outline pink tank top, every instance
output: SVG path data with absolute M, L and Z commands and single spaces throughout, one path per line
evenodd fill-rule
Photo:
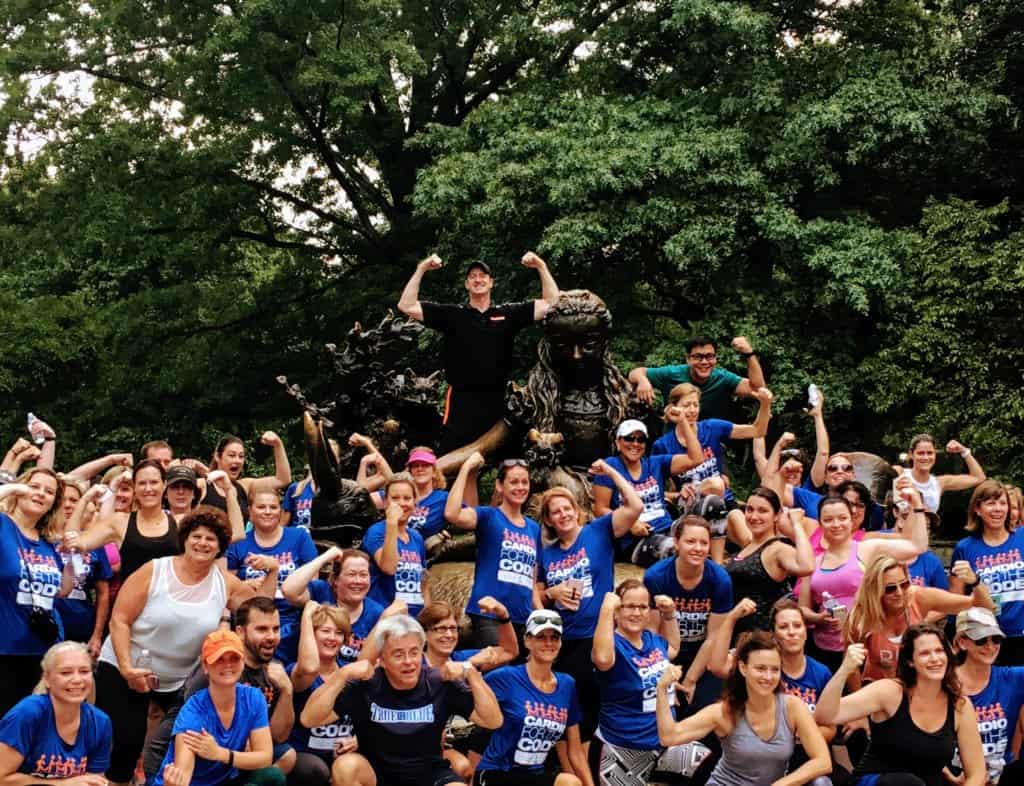
M 819 526 L 812 534 L 809 539 L 813 554 L 816 558 L 824 553 L 826 547 L 822 544 L 823 536 L 823 529 Z M 858 529 L 852 535 L 852 540 L 858 543 L 864 539 L 866 532 L 862 529 Z M 799 598 L 800 589 L 804 578 L 798 578 L 794 586 L 794 595 Z
M 811 599 L 813 608 L 817 611 L 824 611 L 824 593 L 828 593 L 833 599 L 846 607 L 847 613 L 852 608 L 857 589 L 863 579 L 863 567 L 858 559 L 858 542 L 851 541 L 849 557 L 845 563 L 834 569 L 825 569 L 821 567 L 824 557 L 824 553 L 816 559 L 817 566 L 810 578 Z M 843 650 L 843 631 L 827 625 L 817 625 L 812 632 L 815 645 L 824 650 L 836 652 Z

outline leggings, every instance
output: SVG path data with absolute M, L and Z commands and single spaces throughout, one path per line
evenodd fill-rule
M 96 706 L 106 712 L 111 719 L 113 734 L 113 742 L 107 775 L 108 779 L 117 783 L 125 783 L 131 780 L 145 741 L 149 703 L 153 701 L 166 711 L 178 701 L 179 691 L 140 693 L 130 688 L 115 666 L 105 661 L 99 661 L 96 676 Z
M 331 780 L 331 772 L 330 767 L 324 759 L 315 754 L 307 752 L 298 752 L 295 765 L 288 777 L 288 786 L 330 786 Z

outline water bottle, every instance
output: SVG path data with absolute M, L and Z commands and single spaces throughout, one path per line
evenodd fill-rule
M 42 433 L 37 434 L 33 434 L 32 429 L 38 421 L 38 418 L 30 411 L 27 416 L 27 428 L 34 444 L 40 447 L 46 442 L 45 438 Z
M 822 604 L 826 614 L 836 619 L 841 623 L 845 620 L 846 613 L 847 609 L 845 605 L 840 602 L 827 592 L 822 593 Z
M 141 649 L 135 661 L 135 668 L 144 669 L 152 672 L 153 668 L 153 662 L 151 654 L 148 649 Z M 148 678 L 150 690 L 156 690 L 159 686 L 159 679 L 155 674 L 151 674 Z
M 89 568 L 85 561 L 81 552 L 76 546 L 71 549 L 71 558 L 74 574 L 77 581 L 83 578 L 89 574 Z
M 807 390 L 809 408 L 814 409 L 821 405 L 822 401 L 822 395 L 820 390 L 816 384 L 810 383 Z

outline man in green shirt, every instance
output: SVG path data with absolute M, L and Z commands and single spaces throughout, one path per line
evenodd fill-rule
M 711 418 L 728 419 L 728 408 L 732 396 L 752 397 L 754 392 L 765 385 L 764 377 L 756 353 L 746 338 L 741 336 L 734 338 L 731 343 L 732 348 L 746 360 L 748 377 L 744 378 L 730 371 L 717 367 L 717 344 L 714 340 L 701 336 L 689 340 L 686 345 L 687 363 L 648 368 L 644 367 L 634 368 L 627 377 L 642 401 L 653 405 L 656 391 L 660 392 L 663 400 L 667 402 L 669 392 L 675 385 L 687 382 L 701 389 L 699 416 L 701 420 Z

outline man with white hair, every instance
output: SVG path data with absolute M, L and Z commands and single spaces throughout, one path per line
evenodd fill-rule
M 503 719 L 495 696 L 474 666 L 468 662 L 449 662 L 439 669 L 424 666 L 425 633 L 419 623 L 408 615 L 396 615 L 379 621 L 375 633 L 380 665 L 375 668 L 367 659 L 341 667 L 311 696 L 299 718 L 304 726 L 311 727 L 331 723 L 346 715 L 351 718 L 360 750 L 337 757 L 332 768 L 332 783 L 338 786 L 438 786 L 462 782 L 441 754 L 440 740 L 450 716 L 460 715 L 483 729 L 498 729 Z

